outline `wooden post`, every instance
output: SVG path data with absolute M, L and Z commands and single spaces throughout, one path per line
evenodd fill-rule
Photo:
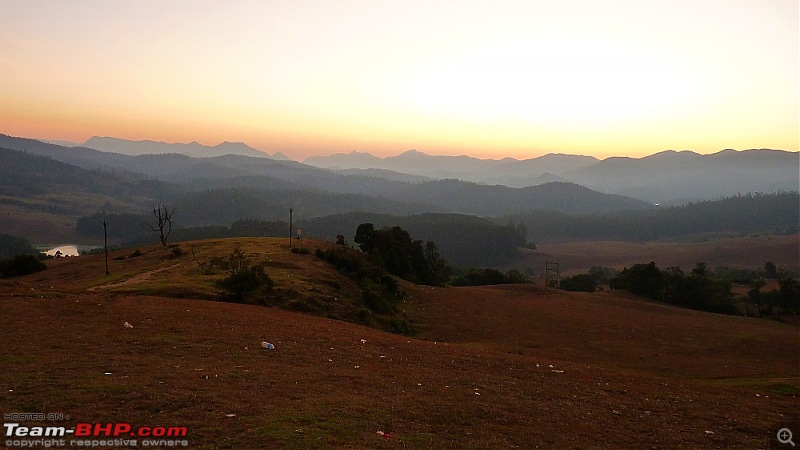
M 110 273 L 109 274 L 108 262 L 108 254 L 107 233 L 107 223 L 105 219 L 105 217 L 102 223 L 104 228 L 104 241 L 105 263 L 105 273 L 107 277 Z
M 293 239 L 292 232 L 292 218 L 293 210 L 290 206 L 289 213 L 290 211 L 289 230 L 289 246 L 291 249 L 292 245 L 292 237 Z

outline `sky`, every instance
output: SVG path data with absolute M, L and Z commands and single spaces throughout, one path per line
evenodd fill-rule
M 800 17 L 797 0 L 364 0 L 221 1 L 79 0 L 0 0 L 0 134 L 81 142 L 94 135 L 132 139 L 215 144 L 238 140 L 270 153 L 281 151 L 300 161 L 308 156 L 357 151 L 388 157 L 413 148 L 429 154 L 529 158 L 551 153 L 639 157 L 669 149 L 711 153 L 724 149 L 773 148 L 797 151 L 799 144 Z

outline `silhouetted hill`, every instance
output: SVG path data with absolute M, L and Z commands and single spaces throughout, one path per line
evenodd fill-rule
M 348 154 L 342 153 L 338 153 L 326 156 L 313 156 L 306 159 L 302 162 L 316 167 L 334 169 L 362 169 L 379 168 L 381 158 L 365 152 L 354 151 Z
M 537 158 L 518 160 L 513 158 L 493 159 L 482 159 L 466 156 L 443 156 L 429 155 L 413 149 L 396 156 L 380 158 L 367 153 L 354 153 L 311 157 L 305 160 L 306 164 L 324 168 L 347 169 L 379 169 L 440 179 L 453 178 L 468 181 L 502 184 L 514 187 L 526 187 L 534 184 L 520 184 L 527 180 L 534 181 L 538 177 L 546 173 L 556 174 L 575 169 L 597 162 L 595 157 L 555 154 L 549 154 Z
M 306 219 L 352 211 L 362 211 L 372 213 L 386 213 L 398 215 L 420 214 L 431 210 L 431 206 L 390 200 L 358 194 L 339 194 L 305 190 L 263 190 L 250 187 L 241 187 L 228 189 L 215 189 L 188 193 L 176 199 L 174 203 L 180 212 L 180 221 L 183 226 L 226 225 L 241 219 L 276 220 L 288 220 L 289 207 L 295 208 L 294 219 L 299 223 Z
M 476 180 L 496 184 L 500 184 L 512 187 L 527 187 L 554 181 L 571 181 L 560 175 L 567 172 L 591 165 L 598 162 L 596 158 L 588 156 L 556 154 L 548 154 L 540 157 L 518 161 L 513 160 L 493 168 L 485 173 L 476 175 Z
M 336 173 L 344 175 L 354 175 L 372 177 L 382 178 L 393 181 L 399 181 L 412 183 L 416 183 L 429 181 L 433 181 L 432 178 L 418 175 L 409 174 L 383 169 L 334 169 Z
M 666 151 L 640 159 L 615 157 L 562 175 L 567 179 L 599 191 L 631 196 L 657 203 L 681 203 L 695 200 L 712 199 L 739 194 L 760 192 L 797 191 L 800 177 L 800 153 L 766 149 L 741 151 L 727 150 L 708 155 L 701 155 L 691 152 Z
M 514 214 L 497 219 L 500 224 L 509 221 L 522 222 L 526 225 L 531 240 L 537 243 L 568 242 L 583 240 L 615 240 L 639 242 L 690 236 L 731 233 L 735 234 L 761 232 L 778 233 L 796 233 L 800 225 L 800 195 L 796 191 L 770 194 L 742 195 L 718 200 L 696 202 L 684 206 L 666 207 L 643 211 L 632 211 L 579 216 L 550 211 L 530 211 L 520 214 Z
M 128 197 L 166 195 L 173 195 L 184 190 L 178 186 L 144 177 L 140 174 L 129 172 L 116 172 L 112 173 L 99 170 L 88 170 L 48 158 L 19 151 L 0 148 L 0 159 L 3 163 L 0 167 L 0 185 L 5 193 L 18 193 L 18 195 L 48 193 L 68 193 L 74 195 L 81 191 L 111 196 Z
M 0 148 L 0 196 L 0 203 L 9 203 L 36 210 L 40 210 L 75 217 L 98 209 L 105 204 L 110 204 L 121 210 L 130 210 L 143 207 L 151 202 L 151 199 L 175 196 L 185 189 L 165 182 L 146 178 L 139 174 L 121 171 L 113 173 L 97 170 L 88 170 L 49 158 L 30 154 L 24 152 Z
M 490 186 L 456 180 L 447 180 L 423 182 L 412 182 L 396 181 L 374 176 L 346 175 L 294 162 L 281 162 L 265 159 L 256 159 L 233 155 L 207 159 L 209 163 L 237 170 L 241 176 L 264 177 L 291 183 L 296 187 L 331 192 L 383 197 L 395 201 L 429 205 L 431 211 L 444 211 L 468 214 L 489 215 L 504 214 L 531 208 L 579 213 L 646 208 L 651 206 L 644 202 L 625 197 L 603 194 L 569 183 L 558 183 L 521 189 L 511 188 L 504 186 Z M 276 187 L 259 184 L 257 178 L 252 178 L 253 183 L 248 186 L 263 189 Z M 245 178 L 238 178 L 238 186 L 244 186 Z M 197 170 L 192 168 L 190 173 L 197 175 Z
M 291 161 L 278 161 L 267 158 L 255 158 L 238 155 L 227 155 L 209 158 L 196 158 L 178 154 L 162 154 L 133 156 L 101 152 L 80 147 L 68 148 L 32 140 L 0 136 L 0 143 L 7 142 L 22 150 L 45 155 L 86 168 L 96 169 L 133 171 L 171 183 L 179 184 L 192 189 L 239 188 L 247 187 L 264 190 L 309 190 L 341 194 L 356 194 L 373 197 L 381 197 L 393 202 L 427 205 L 427 212 L 449 212 L 482 215 L 501 215 L 532 209 L 555 210 L 574 214 L 645 208 L 650 206 L 644 202 L 620 196 L 603 194 L 571 183 L 553 183 L 520 189 L 497 185 L 491 186 L 455 180 L 416 182 L 395 181 L 375 176 L 347 175 Z M 404 158 L 419 158 L 414 153 Z M 393 208 L 383 212 L 398 212 Z
M 654 210 L 651 203 L 619 195 L 602 193 L 573 183 L 558 181 L 521 188 L 473 183 L 459 180 L 432 180 L 381 170 L 359 170 L 349 173 L 317 168 L 296 162 L 234 155 L 198 158 L 173 153 L 131 156 L 78 147 L 69 148 L 33 140 L 0 135 L 0 142 L 31 153 L 47 156 L 69 164 L 69 169 L 53 160 L 37 159 L 15 162 L 22 155 L 4 156 L 6 201 L 73 218 L 108 206 L 110 211 L 147 213 L 155 200 L 179 205 L 184 214 L 182 226 L 210 224 L 226 225 L 235 220 L 249 218 L 264 220 L 282 219 L 290 205 L 305 219 L 356 211 L 405 215 L 429 212 L 493 216 L 519 215 L 531 210 L 551 212 L 535 214 L 543 217 L 601 215 L 619 216 L 622 220 L 607 225 L 611 231 L 626 228 L 637 215 L 629 212 Z M 645 196 L 649 192 L 665 196 L 680 190 L 684 196 L 707 195 L 727 189 L 739 189 L 745 193 L 754 186 L 768 192 L 789 184 L 796 191 L 798 176 L 798 153 L 772 150 L 733 151 L 729 150 L 712 155 L 669 151 L 643 158 L 611 158 L 561 176 L 553 174 L 537 175 L 538 181 L 560 180 L 568 176 L 595 182 L 610 190 L 622 183 L 639 188 L 630 195 Z M 588 163 L 588 158 L 549 155 L 538 159 L 561 168 Z M 660 235 L 663 225 L 645 221 L 638 225 L 640 236 Z M 556 233 L 564 233 L 583 221 L 553 220 Z M 775 220 L 786 222 L 779 211 L 764 211 L 763 223 Z M 400 158 L 409 161 L 426 160 L 428 156 L 417 152 L 407 153 Z M 512 168 L 535 162 L 506 160 L 494 162 Z M 474 158 L 445 157 L 464 162 L 464 166 L 484 163 Z M 671 217 L 658 218 L 662 224 L 671 223 Z
M 358 225 L 362 223 L 373 223 L 377 229 L 386 227 L 399 226 L 408 231 L 413 238 L 436 243 L 442 257 L 450 264 L 461 267 L 494 267 L 504 265 L 518 256 L 517 248 L 524 245 L 525 237 L 520 235 L 515 227 L 499 225 L 483 218 L 460 214 L 441 214 L 433 213 L 402 217 L 389 215 L 356 212 L 340 215 L 323 217 L 309 221 L 304 225 L 310 234 L 333 241 L 337 234 L 344 234 L 351 243 Z
M 410 151 L 394 157 L 380 158 L 368 154 L 348 155 L 341 154 L 328 157 L 314 157 L 307 160 L 309 164 L 324 167 L 376 168 L 436 178 L 456 178 L 462 180 L 515 187 L 527 187 L 554 181 L 569 181 L 606 193 L 625 195 L 653 203 L 678 204 L 688 201 L 711 199 L 743 193 L 797 190 L 800 176 L 800 153 L 762 149 L 740 151 L 726 150 L 710 155 L 701 155 L 694 152 L 669 150 L 642 158 L 613 157 L 600 161 L 593 157 L 572 155 L 550 154 L 526 160 L 507 159 L 499 160 L 480 159 L 461 156 L 432 156 L 416 151 Z
M 604 211 L 645 209 L 653 207 L 648 203 L 628 197 L 600 193 L 572 183 L 556 182 L 523 188 L 514 188 L 498 185 L 491 186 L 456 180 L 443 180 L 417 184 L 400 186 L 395 194 L 408 201 L 423 202 L 442 206 L 451 212 L 480 215 L 501 215 L 516 211 L 538 209 L 579 214 L 586 214 Z
M 196 157 L 208 157 L 232 154 L 255 157 L 270 157 L 266 153 L 251 147 L 241 142 L 223 142 L 215 146 L 208 146 L 193 142 L 187 144 L 181 143 L 168 143 L 149 140 L 136 141 L 107 137 L 93 136 L 83 143 L 82 146 L 108 152 L 133 155 L 176 153 Z
M 437 242 L 441 255 L 450 263 L 462 267 L 476 266 L 485 267 L 501 265 L 516 257 L 516 248 L 525 244 L 525 236 L 521 236 L 517 228 L 497 224 L 487 219 L 461 214 L 425 214 L 402 217 L 384 214 L 375 214 L 363 212 L 349 213 L 317 218 L 303 222 L 304 231 L 311 235 L 333 241 L 338 234 L 344 235 L 351 244 L 357 227 L 362 223 L 373 223 L 376 228 L 399 226 L 408 231 L 414 239 Z

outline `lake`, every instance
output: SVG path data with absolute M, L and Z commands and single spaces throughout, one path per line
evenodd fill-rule
M 53 244 L 49 245 L 39 245 L 35 247 L 49 256 L 53 256 L 60 251 L 62 256 L 79 256 L 81 251 L 86 251 L 98 247 L 95 245 L 71 244 Z

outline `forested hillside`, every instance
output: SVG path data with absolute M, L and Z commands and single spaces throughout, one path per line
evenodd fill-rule
M 527 227 L 531 239 L 540 243 L 579 240 L 620 240 L 643 241 L 713 233 L 743 233 L 767 231 L 797 233 L 800 216 L 800 196 L 796 191 L 770 194 L 748 194 L 718 200 L 692 203 L 685 206 L 659 208 L 658 210 L 580 216 L 546 211 L 530 211 L 526 213 L 510 215 L 497 220 L 501 223 L 508 221 L 523 222 Z

